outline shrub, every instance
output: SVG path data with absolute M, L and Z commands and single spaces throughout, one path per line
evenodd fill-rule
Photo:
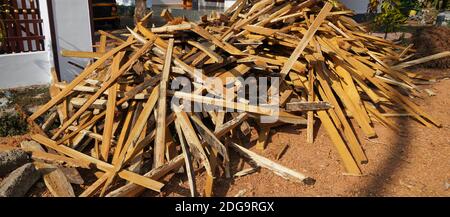
M 3 137 L 7 136 L 22 135 L 28 132 L 28 126 L 27 122 L 16 113 L 6 113 L 0 116 L 0 136 Z

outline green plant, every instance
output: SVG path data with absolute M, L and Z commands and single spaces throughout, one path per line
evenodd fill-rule
M 4 21 L 2 17 L 4 16 L 0 17 L 0 43 L 3 42 L 6 37 L 6 30 Z M 6 16 L 10 17 L 12 16 L 8 13 L 13 9 L 10 5 L 6 4 L 2 4 L 1 6 L 0 4 L 0 15 L 2 14 L 6 14 Z
M 396 30 L 401 24 L 406 23 L 407 17 L 401 10 L 402 6 L 402 2 L 406 3 L 410 1 L 392 0 L 370 0 L 368 7 L 368 13 L 374 13 L 378 12 L 378 8 L 381 8 L 381 13 L 377 14 L 374 20 L 374 24 L 378 27 L 383 27 L 385 35 L 384 38 L 386 38 L 388 33 Z
M 421 7 L 426 8 L 433 8 L 438 10 L 445 9 L 450 7 L 450 1 L 448 0 L 418 0 L 418 4 L 419 3 Z
M 17 135 L 21 135 L 25 134 L 28 130 L 28 125 L 26 121 L 17 114 L 12 114 L 8 113 L 1 116 L 0 117 L 0 137 L 11 136 Z

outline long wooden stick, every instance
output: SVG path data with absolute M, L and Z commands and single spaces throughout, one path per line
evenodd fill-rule
M 296 182 L 302 182 L 306 184 L 310 185 L 315 183 L 315 180 L 305 175 L 298 172 L 285 167 L 279 164 L 259 155 L 241 146 L 231 142 L 229 146 L 244 156 L 254 161 L 257 165 L 268 169 L 271 170 L 282 177 Z
M 450 56 L 450 51 L 446 51 L 439 53 L 425 57 L 410 61 L 399 64 L 391 67 L 392 68 L 397 70 L 405 68 L 419 64 L 438 59 L 448 57 Z
M 315 20 L 314 21 L 297 46 L 289 58 L 289 59 L 284 65 L 281 71 L 280 72 L 282 79 L 284 79 L 291 69 L 301 54 L 308 44 L 309 42 L 313 37 L 320 25 L 322 24 L 326 17 L 333 7 L 331 3 L 327 2 L 322 9 Z
M 34 121 L 35 119 L 43 114 L 49 109 L 55 105 L 68 95 L 73 89 L 75 87 L 78 85 L 89 75 L 96 69 L 112 56 L 121 50 L 129 46 L 134 43 L 134 41 L 131 41 L 124 43 L 108 52 L 98 60 L 91 65 L 87 68 L 81 73 L 64 89 L 55 96 L 51 100 L 41 107 L 32 115 L 29 118 L 30 121 Z
M 166 99 L 167 91 L 167 83 L 169 79 L 169 75 L 171 66 L 173 45 L 174 45 L 174 40 L 172 37 L 169 41 L 168 48 L 166 51 L 166 57 L 162 74 L 162 78 L 160 84 L 160 89 L 159 94 L 157 115 L 156 128 L 156 133 L 154 151 L 154 156 L 153 160 L 154 160 L 153 167 L 156 168 L 164 164 L 165 139 L 166 131 L 165 133 L 166 127 L 166 107 L 167 103 Z

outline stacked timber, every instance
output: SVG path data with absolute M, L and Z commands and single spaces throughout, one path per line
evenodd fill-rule
M 230 177 L 238 171 L 230 171 L 229 151 L 235 151 L 258 166 L 271 170 L 289 180 L 313 184 L 313 179 L 250 151 L 245 144 L 241 144 L 239 138 L 250 137 L 253 128 L 258 131 L 256 149 L 264 149 L 270 130 L 284 124 L 307 125 L 305 142 L 313 143 L 314 121 L 321 121 L 341 158 L 346 172 L 355 175 L 361 174 L 360 165 L 368 161 L 360 142 L 361 137 L 375 137 L 374 122 L 378 123 L 397 131 L 401 128 L 386 115 L 405 113 L 428 127 L 441 125 L 409 99 L 421 91 L 416 85 L 422 77 L 405 68 L 424 60 L 408 61 L 415 55 L 411 45 L 405 47 L 371 35 L 350 17 L 354 14 L 337 1 L 299 0 L 239 0 L 226 11 L 202 17 L 200 22 L 193 22 L 181 17 L 174 17 L 165 9 L 161 15 L 167 22 L 165 26 L 147 28 L 147 16 L 124 38 L 101 31 L 100 41 L 94 52 L 64 51 L 62 55 L 93 59 L 71 83 L 54 81 L 51 88 L 52 99 L 30 116 L 29 122 L 43 130 L 31 137 L 45 147 L 64 156 L 79 167 L 86 167 L 95 171 L 98 179 L 77 196 L 136 196 L 148 189 L 159 192 L 164 185 L 160 180 L 167 175 L 182 171 L 187 175 L 192 196 L 201 195 L 212 196 L 215 177 Z M 254 86 L 267 95 L 258 96 L 265 103 L 256 103 L 251 94 L 239 94 L 240 89 Z M 206 179 L 202 194 L 198 193 L 195 175 L 201 172 Z M 195 104 L 214 109 L 194 111 Z M 266 86 L 260 85 L 260 77 L 270 80 Z M 181 90 L 178 85 L 187 83 L 190 88 Z M 256 78 L 257 83 L 247 83 L 247 78 Z M 266 117 L 275 118 L 271 123 L 263 122 Z M 361 129 L 362 135 L 354 133 L 357 128 Z

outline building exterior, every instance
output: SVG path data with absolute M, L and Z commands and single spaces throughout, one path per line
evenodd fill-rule
M 354 10 L 356 14 L 361 14 L 366 13 L 367 8 L 369 1 L 370 0 L 339 0 L 343 3 L 350 9 Z M 213 6 L 227 8 L 231 6 L 236 0 L 199 0 L 197 1 L 193 0 L 194 6 L 196 5 L 199 7 L 207 6 L 210 7 L 215 7 Z M 147 0 L 147 7 L 150 8 L 154 5 L 179 5 L 183 4 L 183 0 Z M 120 5 L 129 6 L 134 5 L 134 0 L 116 0 L 116 2 Z M 195 4 L 195 2 L 199 3 Z
M 339 0 L 344 4 L 350 9 L 354 11 L 355 11 L 356 14 L 363 14 L 367 12 L 367 7 L 369 3 L 369 0 Z
M 0 50 L 0 88 L 8 88 L 39 84 L 46 84 L 50 82 L 51 76 L 51 69 L 56 68 L 61 80 L 70 81 L 82 70 L 77 66 L 86 66 L 88 59 L 68 58 L 61 56 L 61 51 L 65 49 L 69 50 L 92 51 L 92 26 L 91 5 L 89 0 L 25 0 L 26 6 L 21 5 L 22 0 L 13 0 L 19 10 L 25 9 L 29 11 L 34 10 L 27 7 L 33 6 L 35 11 L 39 12 L 37 19 L 40 25 L 39 38 L 34 41 L 30 42 L 30 37 L 20 30 L 14 38 L 21 37 L 28 38 L 18 44 L 23 43 L 22 50 Z M 224 10 L 233 4 L 236 0 L 193 0 L 194 5 L 193 9 L 200 8 L 206 6 L 218 11 Z M 340 0 L 358 14 L 366 12 L 367 5 L 369 0 Z M 181 0 L 148 0 L 146 5 L 150 8 L 154 6 L 171 5 L 180 5 L 184 2 Z M 119 5 L 134 5 L 134 0 L 116 0 Z M 24 15 L 18 12 L 16 19 L 24 19 Z M 32 21 L 24 21 L 30 25 L 34 25 Z M 2 42 L 0 47 L 4 49 L 5 42 Z
M 85 0 L 25 0 L 25 5 L 22 5 L 22 0 L 13 0 L 12 6 L 17 10 L 9 10 L 10 15 L 3 13 L 2 18 L 6 21 L 5 16 L 13 17 L 22 23 L 21 28 L 27 29 L 24 31 L 15 29 L 16 33 L 10 28 L 6 28 L 9 32 L 7 37 L 0 47 L 0 88 L 9 88 L 40 84 L 48 84 L 51 79 L 51 69 L 55 67 L 60 74 L 60 79 L 68 81 L 72 80 L 81 70 L 68 62 L 84 66 L 88 63 L 86 59 L 65 58 L 60 55 L 61 51 L 65 49 L 69 50 L 92 51 L 92 35 L 90 10 L 89 1 Z

